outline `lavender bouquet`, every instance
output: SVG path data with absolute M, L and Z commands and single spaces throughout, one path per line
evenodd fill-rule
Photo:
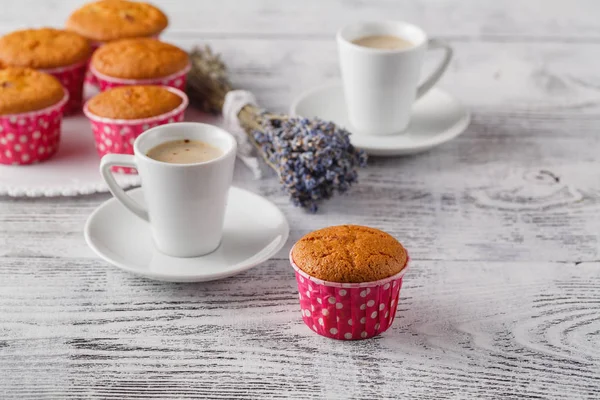
M 365 153 L 354 148 L 349 139 L 349 132 L 330 122 L 320 120 L 274 114 L 259 108 L 253 104 L 247 104 L 240 109 L 236 117 L 252 145 L 256 148 L 260 156 L 277 174 L 284 190 L 288 193 L 293 204 L 315 212 L 322 201 L 330 198 L 336 193 L 345 193 L 357 180 L 357 168 L 366 166 L 367 157 Z M 218 55 L 212 53 L 209 47 L 203 49 L 197 48 L 190 53 L 192 68 L 188 77 L 188 95 L 204 112 L 221 113 L 227 94 L 232 88 L 227 76 L 226 67 Z

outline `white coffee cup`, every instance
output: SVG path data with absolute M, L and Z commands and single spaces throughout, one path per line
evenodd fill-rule
M 128 209 L 142 219 L 149 222 L 155 244 L 158 250 L 168 255 L 179 257 L 193 257 L 210 253 L 218 247 L 222 238 L 223 226 L 227 197 L 232 180 L 237 144 L 232 135 L 218 127 L 200 123 L 184 122 L 157 126 L 145 132 L 136 139 L 133 145 L 134 155 L 116 154 L 105 155 L 101 160 L 100 171 L 112 194 Z M 165 142 L 184 139 L 201 141 L 220 149 L 223 154 L 217 158 L 209 161 L 191 164 L 176 164 L 163 162 L 152 159 L 146 155 L 149 150 Z M 128 196 L 116 182 L 110 170 L 115 166 L 120 166 L 136 168 L 141 178 L 143 191 L 147 209 Z
M 367 22 L 351 24 L 341 29 L 337 34 L 337 39 L 341 71 L 348 115 L 353 133 L 371 135 L 389 135 L 401 133 L 408 126 L 412 104 L 434 86 L 444 73 L 452 57 L 452 50 L 449 45 L 435 39 L 428 39 L 426 33 L 418 27 L 409 23 L 388 21 L 389 22 Z M 411 47 L 391 50 L 366 47 L 351 43 L 355 40 L 371 35 L 389 35 L 398 37 L 412 43 Z M 445 55 L 438 67 L 433 72 L 421 85 L 417 87 L 424 55 L 428 48 L 433 49 L 441 48 L 445 50 Z

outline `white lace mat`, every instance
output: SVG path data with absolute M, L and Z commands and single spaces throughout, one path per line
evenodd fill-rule
M 25 166 L 14 166 L 0 165 L 0 196 L 5 195 L 17 197 L 69 196 L 84 195 L 99 192 L 107 192 L 108 188 L 99 173 L 99 157 L 95 148 L 93 136 L 89 122 L 83 114 L 66 117 L 63 121 L 61 141 L 59 151 L 50 159 L 42 163 Z M 224 120 L 203 115 L 192 109 L 186 110 L 186 121 L 199 121 L 222 126 L 236 137 L 238 144 L 238 157 L 252 172 L 257 179 L 263 175 L 264 166 L 255 155 L 255 151 L 237 120 L 237 113 L 247 104 L 257 104 L 251 93 L 243 91 L 234 91 L 228 94 L 224 108 Z M 140 185 L 141 180 L 138 175 L 115 174 L 118 183 L 124 188 Z
M 14 166 L 0 165 L 0 195 L 37 197 L 48 196 L 68 196 L 83 195 L 98 192 L 105 192 L 109 189 L 105 184 L 99 172 L 99 163 L 100 159 L 96 151 L 89 121 L 82 114 L 66 117 L 63 122 L 62 134 L 59 150 L 53 157 L 48 160 L 38 164 L 22 166 Z M 140 177 L 135 175 L 116 174 L 116 179 L 123 188 L 140 185 Z

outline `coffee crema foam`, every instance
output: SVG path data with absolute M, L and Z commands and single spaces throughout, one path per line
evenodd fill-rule
M 406 49 L 415 46 L 412 42 L 396 36 L 390 35 L 372 35 L 370 36 L 366 36 L 353 40 L 352 43 L 363 47 L 388 50 L 393 50 Z
M 148 157 L 161 162 L 176 164 L 191 164 L 205 162 L 218 158 L 223 155 L 223 151 L 216 147 L 201 141 L 186 139 L 181 140 L 169 141 L 156 146 L 149 150 L 146 154 Z

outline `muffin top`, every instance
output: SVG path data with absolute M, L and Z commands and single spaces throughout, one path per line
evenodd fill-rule
M 92 65 L 95 70 L 107 76 L 126 79 L 148 79 L 165 77 L 182 70 L 188 65 L 189 59 L 186 52 L 175 46 L 149 38 L 140 38 L 136 39 L 126 39 L 112 42 L 101 47 L 95 52 L 92 58 Z
M 0 69 L 0 115 L 15 114 L 40 110 L 58 103 L 65 95 L 63 88 L 59 81 L 51 75 L 46 73 L 27 68 L 9 67 L 4 69 Z
M 324 281 L 346 283 L 357 283 L 377 281 L 397 274 L 406 266 L 408 258 L 406 250 L 394 237 L 380 230 L 368 227 L 355 225 L 342 225 L 329 227 L 309 233 L 300 239 L 294 246 L 292 252 L 292 258 L 297 267 L 311 276 Z
M 87 39 L 73 32 L 49 28 L 19 30 L 0 37 L 0 60 L 4 66 L 27 67 L 41 69 L 47 69 L 61 67 L 81 62 L 87 59 L 91 52 L 90 45 Z
M 96 116 L 114 119 L 124 119 L 129 120 L 147 118 L 156 116 L 170 112 L 179 106 L 184 101 L 181 97 L 161 86 L 126 86 L 114 88 L 100 93 L 95 96 L 87 102 L 87 107 L 90 112 Z
M 121 0 L 105 0 L 86 4 L 72 13 L 66 23 L 66 28 L 79 34 L 89 39 L 102 42 L 127 38 L 155 36 L 167 27 L 168 20 L 164 13 L 157 8 L 147 3 Z

